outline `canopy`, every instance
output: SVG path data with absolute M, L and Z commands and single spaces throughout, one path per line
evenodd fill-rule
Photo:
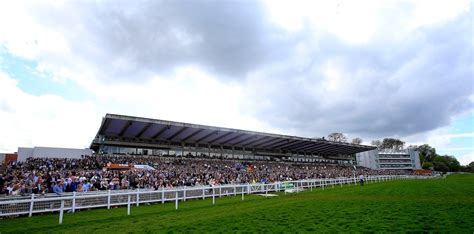
M 292 136 L 236 129 L 210 126 L 145 118 L 111 114 L 106 114 L 102 121 L 101 125 L 94 140 L 91 145 L 91 149 L 97 150 L 102 145 L 109 145 L 133 147 L 149 147 L 167 145 L 183 145 L 187 144 L 196 145 L 202 145 L 228 147 L 238 147 L 253 150 L 259 150 L 275 152 L 290 152 L 308 154 L 343 155 L 350 155 L 361 152 L 376 149 L 372 146 L 358 145 L 354 144 L 328 141 L 323 139 Z

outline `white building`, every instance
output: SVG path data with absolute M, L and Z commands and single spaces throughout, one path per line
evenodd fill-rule
M 401 150 L 383 149 L 379 149 L 363 152 L 356 154 L 357 165 L 375 169 L 421 169 L 418 151 L 414 149 L 410 148 L 408 149 Z
M 89 156 L 93 154 L 93 151 L 90 149 L 80 149 L 68 148 L 46 147 L 35 147 L 31 148 L 27 147 L 18 147 L 18 161 L 25 161 L 28 157 L 39 158 L 80 158 L 84 156 Z

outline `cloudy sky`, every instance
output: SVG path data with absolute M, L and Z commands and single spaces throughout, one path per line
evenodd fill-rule
M 310 137 L 321 137 L 333 132 L 343 132 L 350 138 L 361 137 L 365 143 L 386 137 L 398 137 L 410 144 L 427 143 L 437 148 L 439 153 L 454 155 L 464 164 L 474 161 L 474 42 L 472 2 L 466 1 L 353 1 L 347 0 L 325 1 L 247 1 L 200 1 L 130 1 L 1 1 L 0 6 L 0 152 L 11 152 L 22 146 L 88 147 L 106 113 L 113 113 Z

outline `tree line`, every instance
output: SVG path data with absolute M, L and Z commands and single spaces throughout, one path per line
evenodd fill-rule
M 418 146 L 409 146 L 410 148 L 414 148 L 418 151 L 420 159 L 421 164 L 423 169 L 429 169 L 437 171 L 448 172 L 456 172 L 460 171 L 469 172 L 474 172 L 474 162 L 472 162 L 468 165 L 464 166 L 461 166 L 458 160 L 454 156 L 446 155 L 440 155 L 436 153 L 436 149 L 426 144 Z M 399 139 L 393 138 L 385 138 L 382 140 L 372 140 L 371 145 L 375 146 L 379 149 L 391 149 L 400 150 L 404 148 L 405 142 Z M 342 133 L 332 133 L 327 136 L 327 140 L 336 142 L 340 142 L 347 143 L 349 139 Z M 352 139 L 351 143 L 359 145 L 364 141 L 359 137 Z
M 427 144 L 425 144 L 416 147 L 419 153 L 420 161 L 423 169 L 433 169 L 437 171 L 449 172 L 456 172 L 460 171 L 469 172 L 474 172 L 474 162 L 472 162 L 468 165 L 464 166 L 461 166 L 458 160 L 454 156 L 446 155 L 440 155 L 436 153 L 436 149 Z

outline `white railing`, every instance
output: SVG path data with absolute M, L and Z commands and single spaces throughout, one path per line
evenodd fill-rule
M 355 185 L 359 182 L 358 178 L 353 177 L 351 178 L 319 179 L 279 182 L 268 184 L 237 184 L 217 186 L 188 187 L 171 189 L 153 190 L 130 190 L 112 191 L 92 193 L 71 193 L 64 196 L 60 195 L 44 197 L 33 194 L 29 198 L 15 199 L 7 199 L 0 201 L 0 217 L 5 216 L 14 216 L 27 215 L 31 216 L 36 213 L 54 212 L 59 211 L 59 223 L 62 223 L 64 211 L 73 212 L 82 209 L 98 208 L 101 207 L 109 209 L 118 206 L 128 206 L 127 213 L 129 216 L 131 211 L 131 206 L 138 206 L 145 203 L 155 203 L 174 202 L 177 210 L 179 206 L 179 201 L 185 201 L 191 199 L 201 199 L 212 198 L 212 204 L 215 204 L 216 198 L 224 196 L 235 196 L 240 195 L 243 201 L 246 194 L 259 193 L 264 193 L 284 191 L 298 192 L 306 188 L 312 189 L 317 188 L 324 189 L 330 187 L 348 185 Z M 420 179 L 433 178 L 430 176 L 387 175 L 385 176 L 370 176 L 365 178 L 365 183 L 371 183 L 391 180 L 408 179 Z

